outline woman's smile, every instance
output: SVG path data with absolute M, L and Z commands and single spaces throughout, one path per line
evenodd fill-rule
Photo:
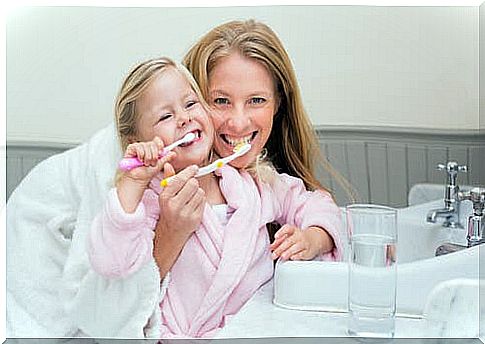
M 214 142 L 215 150 L 223 157 L 232 154 L 234 147 L 240 144 L 250 143 L 252 147 L 248 153 L 233 161 L 231 165 L 238 168 L 245 167 L 254 162 L 266 143 L 271 132 L 273 123 L 273 118 L 277 109 L 277 97 L 275 93 L 275 85 L 271 75 L 264 65 L 256 60 L 245 57 L 237 53 L 233 53 L 220 59 L 210 74 L 209 101 L 213 113 L 212 117 L 216 134 Z

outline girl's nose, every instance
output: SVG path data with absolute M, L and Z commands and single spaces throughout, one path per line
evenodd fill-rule
M 177 121 L 178 125 L 180 128 L 187 126 L 193 119 L 191 115 L 190 114 L 183 111 L 178 115 Z

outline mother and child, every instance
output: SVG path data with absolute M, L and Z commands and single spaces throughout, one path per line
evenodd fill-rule
M 214 336 L 260 287 L 273 277 L 274 259 L 293 260 L 340 260 L 342 252 L 339 236 L 340 212 L 331 195 L 316 179 L 313 170 L 318 145 L 310 122 L 304 110 L 299 90 L 290 60 L 280 40 L 267 25 L 253 20 L 228 22 L 213 29 L 200 39 L 187 53 L 181 65 L 164 56 L 139 63 L 124 80 L 115 104 L 115 123 L 120 144 L 126 158 L 137 157 L 144 165 L 127 171 L 115 171 L 114 186 L 105 198 L 105 204 L 92 221 L 79 254 L 86 255 L 88 267 L 76 271 L 89 271 L 89 277 L 78 274 L 77 279 L 81 281 L 64 294 L 74 296 L 64 309 L 82 335 L 105 337 L 197 338 Z M 251 150 L 208 174 L 196 176 L 201 167 L 231 155 L 243 144 L 251 144 Z M 188 134 L 193 132 L 193 139 L 160 158 L 163 148 Z M 161 186 L 161 181 L 169 177 L 169 182 Z M 275 223 L 282 227 L 274 233 Z

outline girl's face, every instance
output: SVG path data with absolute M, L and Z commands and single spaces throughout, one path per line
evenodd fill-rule
M 137 125 L 139 141 L 151 141 L 155 136 L 159 136 L 166 146 L 183 137 L 191 131 L 196 135 L 196 139 L 190 143 L 178 146 L 173 151 L 177 153 L 176 157 L 171 162 L 175 170 L 178 171 L 192 164 L 200 165 L 205 164 L 213 143 L 214 128 L 208 115 L 186 78 L 174 68 L 170 67 L 157 77 L 136 102 L 136 110 L 140 115 Z
M 278 108 L 278 101 L 275 91 L 275 86 L 272 78 L 266 67 L 256 60 L 244 57 L 236 52 L 219 60 L 209 75 L 209 104 L 213 108 L 212 117 L 215 132 L 214 145 L 216 152 L 223 157 L 232 154 L 235 146 L 240 143 L 249 143 L 253 146 L 248 153 L 234 161 L 230 164 L 238 168 L 245 167 L 254 161 L 265 145 L 272 129 L 273 117 Z

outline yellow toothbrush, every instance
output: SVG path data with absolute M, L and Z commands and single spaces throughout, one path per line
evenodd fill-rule
M 200 177 L 208 174 L 213 172 L 233 160 L 247 153 L 251 148 L 251 144 L 238 144 L 234 149 L 234 153 L 231 155 L 224 158 L 221 158 L 204 167 L 200 168 L 195 177 Z M 160 187 L 166 187 L 168 184 L 175 176 L 171 176 L 162 180 L 160 183 Z

